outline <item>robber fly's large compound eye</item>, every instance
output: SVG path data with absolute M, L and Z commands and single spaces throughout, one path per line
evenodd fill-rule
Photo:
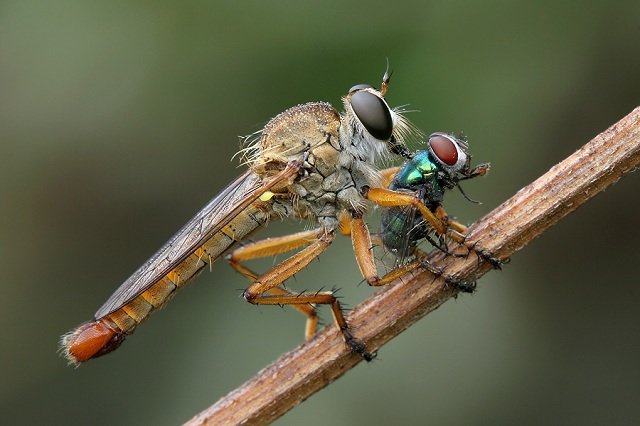
M 446 166 L 460 170 L 466 163 L 467 159 L 467 155 L 460 147 L 457 140 L 453 136 L 442 133 L 434 133 L 429 138 L 429 147 L 436 159 Z
M 364 90 L 355 91 L 351 96 L 351 106 L 356 116 L 369 133 L 375 138 L 379 140 L 389 140 L 392 134 L 393 128 L 393 122 L 389 108 L 384 100 L 368 91 Z
M 352 93 L 363 89 L 372 88 L 374 87 L 368 84 L 358 84 L 353 86 L 349 89 L 348 93 Z

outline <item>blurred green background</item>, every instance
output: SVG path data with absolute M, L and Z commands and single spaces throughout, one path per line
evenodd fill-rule
M 475 162 L 492 161 L 491 175 L 464 185 L 469 195 L 485 203 L 476 207 L 452 192 L 445 203 L 451 213 L 470 224 L 640 104 L 640 5 L 639 1 L 542 2 L 369 2 L 328 1 L 319 3 L 246 1 L 226 2 L 38 2 L 5 0 L 0 5 L 0 242 L 2 350 L 0 354 L 0 424 L 88 425 L 133 424 L 175 425 L 187 420 L 302 340 L 303 320 L 294 310 L 251 306 L 238 297 L 246 282 L 221 261 L 148 322 L 117 351 L 74 370 L 56 354 L 58 336 L 91 317 L 112 291 L 213 195 L 241 171 L 231 158 L 238 148 L 238 137 L 258 130 L 270 117 L 297 103 L 322 99 L 339 106 L 340 98 L 352 84 L 367 82 L 378 85 L 388 56 L 394 73 L 388 98 L 390 105 L 409 105 L 411 121 L 426 131 L 464 131 L 469 137 Z M 607 190 L 522 250 L 502 272 L 491 272 L 480 281 L 478 293 L 451 301 L 383 348 L 376 362 L 361 365 L 281 418 L 279 425 L 494 424 L 637 424 L 640 420 L 640 357 L 637 212 L 640 177 L 636 172 Z M 343 238 L 289 286 L 300 289 L 340 286 L 346 302 L 354 306 L 373 292 L 361 282 L 347 239 Z M 283 235 L 305 225 L 276 222 L 260 235 Z

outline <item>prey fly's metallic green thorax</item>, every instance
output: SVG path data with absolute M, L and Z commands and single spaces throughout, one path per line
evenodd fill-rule
M 396 175 L 389 188 L 395 190 L 401 189 L 416 190 L 430 192 L 429 196 L 420 198 L 425 198 L 431 201 L 439 201 L 442 197 L 442 185 L 439 181 L 438 177 L 438 173 L 442 171 L 436 162 L 432 159 L 429 151 L 419 151 L 409 160 L 408 160 Z

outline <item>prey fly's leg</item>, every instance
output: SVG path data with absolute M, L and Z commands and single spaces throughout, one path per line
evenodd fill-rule
M 354 337 L 344 317 L 339 301 L 332 291 L 327 292 L 305 293 L 295 294 L 278 287 L 285 281 L 307 266 L 330 246 L 335 238 L 335 232 L 326 232 L 323 228 L 282 237 L 268 239 L 250 244 L 233 251 L 227 258 L 234 268 L 239 271 L 249 271 L 240 262 L 281 253 L 298 248 L 304 248 L 254 280 L 252 284 L 244 291 L 243 296 L 249 303 L 261 305 L 292 305 L 304 313 L 309 313 L 306 329 L 308 333 L 315 330 L 317 318 L 313 304 L 326 304 L 331 306 L 332 313 L 345 341 L 353 351 L 361 355 L 365 360 L 369 361 L 373 359 L 374 355 L 368 352 L 364 344 Z
M 444 209 L 439 205 L 436 209 L 436 217 L 442 221 L 446 225 L 460 233 L 466 232 L 467 226 L 450 218 Z
M 478 257 L 488 262 L 495 268 L 499 268 L 504 262 L 485 250 L 477 248 L 475 244 L 469 244 L 466 240 L 461 228 L 463 225 L 456 222 L 456 225 L 450 226 L 439 218 L 419 199 L 415 195 L 408 193 L 400 192 L 384 188 L 365 188 L 363 192 L 363 196 L 374 203 L 383 207 L 390 207 L 411 206 L 417 208 L 421 213 L 424 218 L 438 234 L 451 239 L 459 244 L 464 245 L 467 249 L 476 253 Z

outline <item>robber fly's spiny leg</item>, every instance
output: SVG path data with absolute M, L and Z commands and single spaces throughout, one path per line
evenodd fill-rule
M 367 283 L 372 286 L 376 286 L 379 278 L 372 249 L 371 235 L 370 234 L 367 226 L 361 216 L 354 216 L 351 222 L 351 233 L 353 248 L 358 266 Z
M 415 253 L 418 257 L 412 263 L 416 262 L 423 268 L 427 270 L 437 277 L 442 277 L 447 284 L 455 287 L 462 292 L 469 293 L 473 293 L 476 288 L 476 284 L 475 280 L 470 282 L 459 278 L 455 276 L 444 272 L 444 269 L 436 266 L 429 262 L 424 252 L 419 250 Z
M 366 349 L 365 345 L 352 335 L 342 312 L 339 302 L 332 291 L 328 292 L 304 293 L 296 294 L 286 291 L 278 286 L 298 272 L 303 269 L 329 247 L 335 238 L 335 234 L 321 229 L 306 231 L 297 234 L 255 242 L 238 249 L 229 255 L 228 260 L 237 271 L 251 272 L 239 262 L 261 257 L 265 257 L 306 246 L 298 252 L 255 279 L 251 285 L 243 292 L 243 297 L 250 303 L 260 305 L 292 305 L 302 311 L 312 308 L 314 304 L 327 304 L 331 306 L 333 315 L 345 341 L 349 346 L 351 350 L 361 355 L 365 360 L 370 361 L 374 357 Z M 308 316 L 307 327 L 307 333 L 315 332 L 317 318 L 313 309 L 313 315 Z
M 291 306 L 306 316 L 307 318 L 305 329 L 305 340 L 310 340 L 315 334 L 317 330 L 319 319 L 316 309 L 311 303 L 303 304 L 292 304 Z M 273 287 L 268 292 L 269 294 L 278 296 L 289 297 L 296 297 L 299 295 L 280 287 Z
M 425 269 L 431 273 L 437 278 L 442 277 L 447 284 L 454 286 L 463 292 L 472 293 L 475 289 L 475 282 L 469 282 L 461 279 L 453 275 L 445 273 L 443 269 L 435 266 L 428 261 L 425 254 L 419 251 L 416 253 L 417 257 L 413 261 L 397 267 L 378 280 L 374 285 L 381 286 L 388 284 L 409 273 L 420 268 Z
M 319 320 L 316 308 L 310 304 L 296 304 L 291 306 L 307 317 L 305 329 L 305 340 L 308 340 L 316 333 Z M 254 282 L 258 278 L 258 274 L 240 263 L 236 262 L 230 264 L 235 270 L 247 278 L 250 282 Z M 280 287 L 273 287 L 267 292 L 274 295 L 292 295 L 296 294 Z
M 351 236 L 351 222 L 352 218 L 351 215 L 346 212 L 341 212 L 339 216 L 340 228 L 340 233 L 345 236 Z
M 441 235 L 447 235 L 447 231 L 451 232 L 441 220 L 437 218 L 433 212 L 419 199 L 415 195 L 408 193 L 396 191 L 385 188 L 373 188 L 363 187 L 363 196 L 367 199 L 380 206 L 387 207 L 413 206 L 419 210 L 426 221 Z M 455 240 L 456 236 L 450 235 Z M 465 239 L 461 234 L 460 238 Z M 457 231 L 453 231 L 457 234 Z
M 240 262 L 276 255 L 300 248 L 311 243 L 323 232 L 319 229 L 314 229 L 280 237 L 270 238 L 246 244 L 230 253 L 226 258 L 232 268 L 247 278 L 253 283 L 258 279 L 258 275 Z M 293 304 L 292 307 L 306 316 L 307 320 L 305 328 L 305 339 L 308 340 L 314 335 L 317 329 L 318 317 L 315 307 L 310 304 Z M 272 295 L 291 296 L 296 294 L 290 292 L 285 289 L 275 286 L 267 291 Z
M 241 247 L 237 248 L 226 257 L 232 267 L 244 261 L 277 255 L 303 247 L 318 239 L 319 236 L 325 232 L 319 228 L 283 236 L 270 238 L 245 244 Z
M 471 244 L 467 242 L 465 237 L 462 233 L 465 226 L 457 222 L 453 221 L 455 225 L 450 225 L 448 220 L 445 222 L 438 217 L 419 199 L 415 195 L 391 190 L 384 188 L 365 188 L 363 194 L 367 199 L 378 205 L 385 207 L 408 206 L 412 206 L 418 209 L 424 218 L 433 228 L 439 234 L 445 236 L 460 244 L 464 245 L 467 249 L 476 253 L 479 257 L 488 262 L 495 268 L 499 268 L 504 262 L 491 254 L 489 251 L 476 247 L 476 244 Z M 446 216 L 443 209 L 439 214 Z

